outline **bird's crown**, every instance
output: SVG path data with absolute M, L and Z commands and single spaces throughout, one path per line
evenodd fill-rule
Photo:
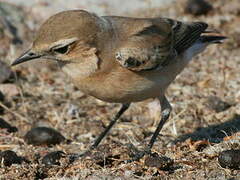
M 98 26 L 99 17 L 94 14 L 81 10 L 73 10 L 61 12 L 52 16 L 46 21 L 44 23 L 40 28 L 36 35 L 36 37 L 33 43 L 33 49 L 36 51 L 48 50 L 52 48 L 58 47 L 62 47 L 67 44 L 71 44 L 73 42 L 78 40 L 91 42 L 92 40 L 93 42 L 98 31 L 99 24 Z

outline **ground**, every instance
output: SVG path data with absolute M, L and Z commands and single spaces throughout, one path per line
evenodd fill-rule
M 94 140 L 109 122 L 121 105 L 106 103 L 85 95 L 77 89 L 55 63 L 44 61 L 31 62 L 12 68 L 13 74 L 10 78 L 0 84 L 0 89 L 5 85 L 16 85 L 10 90 L 4 92 L 4 101 L 0 101 L 0 106 L 5 110 L 0 116 L 12 125 L 18 127 L 18 132 L 10 133 L 4 129 L 0 129 L 0 151 L 11 150 L 28 160 L 19 164 L 14 164 L 8 167 L 1 163 L 0 174 L 1 179 L 139 179 L 240 179 L 240 171 L 221 167 L 218 162 L 218 152 L 229 149 L 239 149 L 240 135 L 239 131 L 240 127 L 240 81 L 239 77 L 240 57 L 240 8 L 238 0 L 210 0 L 214 8 L 207 15 L 195 16 L 183 12 L 187 1 L 179 0 L 174 3 L 160 7 L 150 6 L 146 9 L 141 9 L 128 12 L 127 16 L 147 17 L 162 16 L 187 21 L 204 21 L 210 24 L 210 27 L 218 30 L 229 38 L 225 43 L 211 46 L 203 53 L 194 59 L 188 66 L 176 79 L 168 89 L 167 96 L 173 107 L 170 119 L 165 125 L 153 148 L 153 152 L 167 156 L 173 160 L 173 164 L 167 168 L 152 167 L 147 162 L 148 156 L 137 162 L 125 163 L 130 157 L 129 143 L 140 149 L 146 145 L 155 129 L 160 116 L 159 102 L 150 100 L 133 104 L 123 116 L 97 149 L 88 157 L 73 161 L 69 158 L 71 153 L 80 153 L 87 149 Z M 8 29 L 1 31 L 0 59 L 9 64 L 22 52 L 26 50 L 32 39 L 36 30 L 44 19 L 39 19 L 38 14 L 43 12 L 33 11 L 23 5 L 20 12 L 16 10 L 11 12 L 22 13 L 22 18 L 13 15 L 16 21 L 12 24 L 20 28 L 19 33 L 15 38 Z M 70 141 L 65 141 L 58 145 L 46 146 L 36 146 L 27 144 L 23 137 L 32 127 L 45 126 L 54 128 Z M 41 161 L 46 154 L 53 151 L 62 151 L 66 154 L 60 161 L 60 165 L 46 166 Z M 51 0 L 46 6 L 51 10 Z

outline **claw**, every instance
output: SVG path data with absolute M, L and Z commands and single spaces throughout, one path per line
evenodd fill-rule
M 127 145 L 127 146 L 130 150 L 131 151 L 131 155 L 129 155 L 133 158 L 128 160 L 127 159 L 126 163 L 130 163 L 136 161 L 138 161 L 146 155 L 146 154 L 151 155 L 152 155 L 151 149 L 148 147 L 144 150 L 142 151 L 138 150 L 134 145 L 130 144 Z
M 88 156 L 90 154 L 90 150 L 87 150 L 87 151 L 80 153 L 73 153 L 69 155 L 69 159 L 71 163 L 79 159 L 79 158 Z

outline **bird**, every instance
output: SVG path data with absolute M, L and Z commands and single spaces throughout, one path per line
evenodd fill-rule
M 174 80 L 179 73 L 185 68 L 192 58 L 203 51 L 208 45 L 222 43 L 227 37 L 208 29 L 208 24 L 204 22 L 184 22 L 168 18 L 157 17 L 153 18 L 139 18 L 115 16 L 99 16 L 94 13 L 83 10 L 66 10 L 58 13 L 48 18 L 40 27 L 30 48 L 17 59 L 13 61 L 12 66 L 35 59 L 44 59 L 56 61 L 62 71 L 68 75 L 76 86 L 84 93 L 106 102 L 115 103 L 120 103 L 121 107 L 105 129 L 96 139 L 89 149 L 91 150 L 97 147 L 116 122 L 126 110 L 130 107 L 131 103 L 142 101 L 151 98 L 155 98 L 159 100 L 161 109 L 161 114 L 160 121 L 148 144 L 144 150 L 134 156 L 132 160 L 138 160 L 146 154 L 151 154 L 151 150 L 163 126 L 171 114 L 172 108 L 165 94 L 168 87 Z

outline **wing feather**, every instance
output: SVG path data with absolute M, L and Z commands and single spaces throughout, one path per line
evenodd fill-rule
M 168 32 L 158 24 L 151 23 L 149 26 L 143 28 L 139 31 L 131 35 L 120 47 L 116 52 L 116 60 L 124 67 L 134 71 L 139 71 L 150 70 L 154 69 L 158 67 L 165 62 L 168 58 L 174 54 L 172 51 L 172 33 L 171 28 Z M 166 22 L 165 25 L 169 25 Z
M 145 20 L 149 23 L 144 24 L 142 28 L 137 27 L 138 31 L 133 33 L 128 37 L 123 42 L 117 50 L 115 54 L 116 60 L 124 67 L 131 70 L 136 71 L 153 70 L 160 66 L 165 66 L 174 61 L 177 54 L 181 54 L 195 43 L 200 37 L 203 32 L 207 29 L 208 25 L 202 22 L 184 23 L 182 22 L 164 18 L 156 18 L 149 20 Z

